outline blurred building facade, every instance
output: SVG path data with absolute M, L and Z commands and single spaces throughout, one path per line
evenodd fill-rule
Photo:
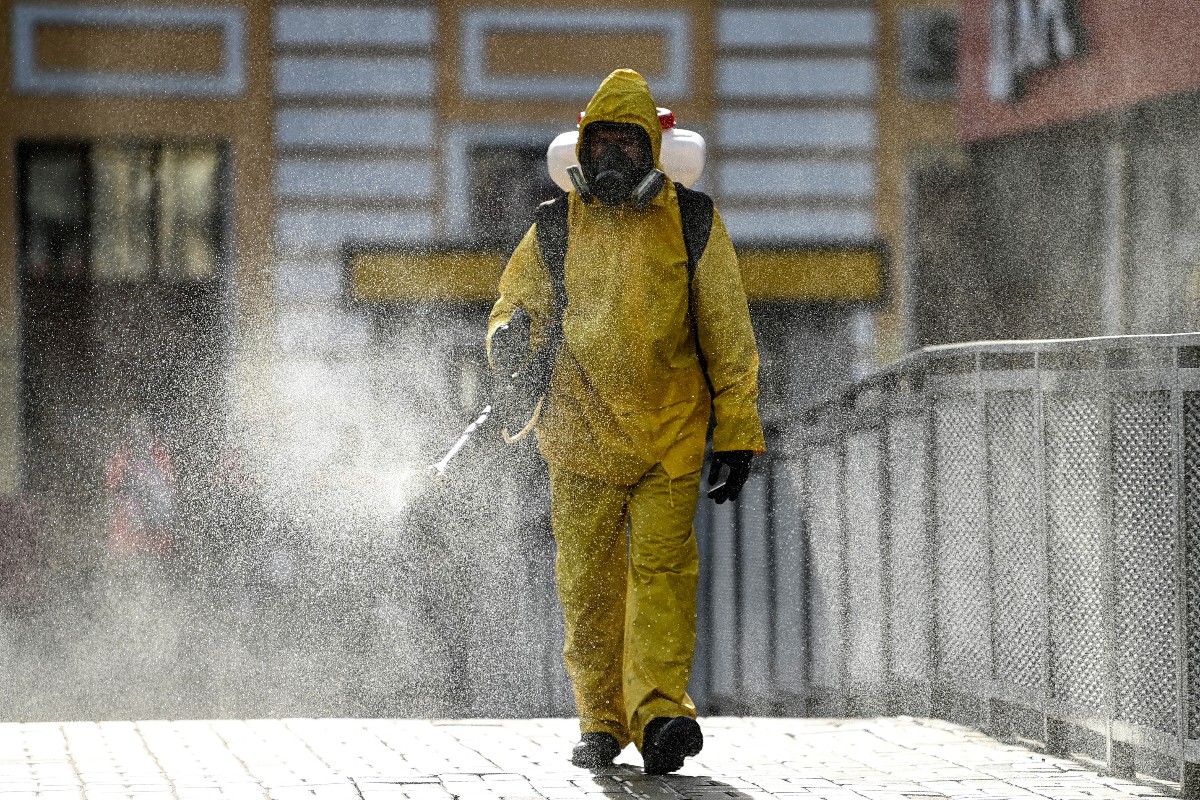
M 0 490 L 60 494 L 73 507 L 104 505 L 103 464 L 142 427 L 150 425 L 180 451 L 186 467 L 195 442 L 215 440 L 236 399 L 269 388 L 248 333 L 271 325 L 271 120 L 273 96 L 269 72 L 249 66 L 270 63 L 270 41 L 251 32 L 270 28 L 270 9 L 263 5 L 6 4 L 0 49 L 0 137 L 5 155 L 0 164 L 0 318 Z M 231 383 L 243 387 L 239 396 L 227 391 Z
M 9 2 L 0 69 L 0 135 L 8 157 L 0 161 L 1 310 L 0 489 L 87 480 L 131 416 L 161 417 L 179 446 L 246 434 L 269 444 L 282 471 L 307 483 L 428 455 L 403 420 L 446 412 L 458 420 L 481 398 L 479 336 L 504 258 L 552 187 L 544 168 L 545 146 L 570 126 L 602 76 L 617 65 L 646 74 L 659 102 L 709 141 L 708 167 L 699 187 L 713 194 L 739 250 L 763 348 L 765 414 L 773 420 L 915 342 L 914 238 L 930 220 L 914 220 L 914 198 L 940 192 L 957 201 L 958 184 L 938 181 L 963 161 L 953 141 L 958 17 L 950 0 L 809 2 L 712 0 L 568 2 L 161 2 L 156 4 Z
M 1181 0 L 1155 0 L 1134 4 L 1110 0 L 1033 3 L 1026 0 L 965 0 L 963 7 L 961 133 L 967 157 L 958 171 L 948 170 L 943 180 L 959 189 L 963 223 L 938 233 L 930 225 L 923 231 L 933 250 L 947 256 L 943 273 L 930 269 L 917 314 L 928 344 L 940 339 L 1045 338 L 1193 331 L 1200 323 L 1200 173 L 1194 154 L 1200 136 L 1197 113 L 1200 102 L 1200 30 L 1191 6 Z M 969 293 L 950 285 L 950 275 L 964 276 Z

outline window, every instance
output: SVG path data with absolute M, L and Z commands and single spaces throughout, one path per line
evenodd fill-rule
M 486 145 L 473 148 L 470 157 L 472 184 L 471 220 L 473 236 L 478 243 L 509 251 L 517 245 L 532 223 L 535 210 L 541 202 L 554 198 L 560 192 L 547 173 L 545 147 Z
M 83 153 L 80 148 L 59 145 L 42 147 L 33 157 L 24 147 L 21 151 L 21 181 L 19 190 L 24 220 L 23 231 L 23 267 L 28 278 L 41 282 L 59 282 L 80 280 L 85 277 L 87 257 L 87 227 L 85 194 L 83 182 Z
M 84 144 L 25 142 L 19 148 L 23 249 L 22 265 L 27 279 L 36 282 L 90 281 L 95 284 L 207 282 L 217 277 L 222 258 L 221 191 L 225 157 L 220 145 L 131 142 Z
M 960 25 L 956 12 L 951 9 L 905 9 L 901 23 L 901 85 L 904 98 L 910 100 L 932 100 L 949 101 L 955 98 L 957 91 Z

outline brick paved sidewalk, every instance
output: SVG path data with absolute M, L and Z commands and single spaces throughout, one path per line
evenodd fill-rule
M 1120 800 L 1158 795 L 1154 788 L 1097 774 L 1075 762 L 1047 757 L 945 722 L 907 719 L 828 720 L 719 718 L 702 720 L 706 736 L 705 751 L 676 776 L 643 776 L 637 751 L 628 747 L 615 768 L 596 774 L 574 768 L 565 760 L 578 734 L 573 720 L 467 721 L 382 720 L 286 720 L 0 724 L 0 798 L 190 800 L 309 800 L 606 800 L 616 798 L 651 800 L 708 800 L 778 798 L 797 800 L 1001 800 L 1029 798 Z

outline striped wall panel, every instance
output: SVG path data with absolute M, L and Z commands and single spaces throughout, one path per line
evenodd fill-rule
M 302 200 L 351 199 L 355 200 L 374 199 L 384 200 L 431 199 L 435 184 L 433 166 L 428 160 L 414 160 L 347 158 L 313 158 L 284 158 L 276 164 L 276 193 L 280 198 Z
M 274 20 L 274 37 L 277 45 L 321 45 L 335 47 L 408 47 L 431 45 L 435 37 L 436 15 L 430 8 L 387 8 L 363 6 L 328 7 L 284 6 L 276 10 Z
M 435 66 L 431 59 L 420 57 L 307 57 L 281 57 L 275 63 L 275 87 L 277 96 L 291 98 L 310 97 L 429 98 L 433 95 Z
M 871 10 L 844 9 L 833 10 L 815 9 L 757 9 L 735 8 L 718 12 L 717 44 L 723 48 L 800 47 L 869 47 L 874 45 L 876 37 L 875 15 Z
M 876 186 L 874 162 L 867 160 L 764 159 L 729 158 L 717 164 L 717 175 L 725 198 L 782 198 L 793 197 L 814 198 L 869 199 L 874 197 Z
M 327 304 L 303 303 L 280 309 L 276 323 L 276 341 L 281 352 L 293 356 L 277 362 L 277 377 L 284 377 L 284 382 L 275 384 L 278 397 L 290 406 L 291 416 L 324 413 L 338 415 L 369 410 L 374 396 L 365 385 L 360 388 L 350 377 L 359 367 L 353 359 L 322 359 L 321 372 L 329 371 L 345 376 L 340 380 L 318 381 L 295 359 L 306 354 L 364 353 L 371 343 L 370 322 L 362 317 L 345 313 Z M 324 426 L 309 424 L 303 434 L 310 437 Z M 299 375 L 293 370 L 301 366 Z
M 343 295 L 343 269 L 341 253 L 330 252 L 299 257 L 284 257 L 278 261 L 274 274 L 274 284 L 277 297 L 290 302 L 301 301 L 314 301 L 337 302 Z
M 725 203 L 722 217 L 734 242 L 778 245 L 809 244 L 849 241 L 866 241 L 874 238 L 877 233 L 875 215 L 870 210 L 814 209 L 792 208 L 777 209 L 765 208 L 739 208 L 737 204 Z
M 297 146 L 320 147 L 332 150 L 357 147 L 396 148 L 429 148 L 433 143 L 435 117 L 433 110 L 417 109 L 404 109 L 400 110 L 367 108 L 359 109 L 285 109 L 277 112 L 275 138 L 277 146 Z
M 349 242 L 419 242 L 431 237 L 433 230 L 433 214 L 421 211 L 381 211 L 373 209 L 335 209 L 314 210 L 294 209 L 278 210 L 276 216 L 276 245 L 282 251 L 292 253 L 298 251 L 336 251 Z
M 825 109 L 782 110 L 778 109 L 765 110 L 749 109 L 721 110 L 717 116 L 717 141 L 722 149 L 774 150 L 795 149 L 839 150 L 844 149 L 871 151 L 876 147 L 878 134 L 876 114 L 870 109 L 841 110 Z
M 437 200 L 437 61 L 434 50 L 438 19 L 435 3 L 385 0 L 284 0 L 273 9 L 275 157 L 275 341 L 278 351 L 275 393 L 281 404 L 281 449 L 292 451 L 288 467 L 301 471 L 319 469 L 352 432 L 384 430 L 393 402 L 382 413 L 371 372 L 378 350 L 370 317 L 344 305 L 347 289 L 344 249 L 352 243 L 422 243 L 434 237 Z
M 348 3 L 316 5 L 279 5 L 273 15 L 275 96 L 276 196 L 275 238 L 280 255 L 275 284 L 276 294 L 285 303 L 314 298 L 334 299 L 342 295 L 341 251 L 350 242 L 421 242 L 433 237 L 436 178 L 433 164 L 437 130 L 435 104 L 437 72 L 433 50 L 438 16 L 433 6 Z
M 778 99 L 804 99 L 811 98 L 869 100 L 875 96 L 877 89 L 876 66 L 872 58 L 735 58 L 722 58 L 717 67 L 717 90 L 720 97 L 731 98 Z
M 715 83 L 717 106 L 711 150 L 709 181 L 735 243 L 793 246 L 830 242 L 863 243 L 878 237 L 874 207 L 877 191 L 876 160 L 879 133 L 875 103 L 880 87 L 875 50 L 878 44 L 878 18 L 873 7 L 822 8 L 785 6 L 781 1 L 752 6 L 742 2 L 717 8 Z

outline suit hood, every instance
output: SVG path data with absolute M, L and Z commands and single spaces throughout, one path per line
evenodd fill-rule
M 605 78 L 587 105 L 580 123 L 579 137 L 576 146 L 576 158 L 580 158 L 586 127 L 594 122 L 633 123 L 646 131 L 652 148 L 653 162 L 661 170 L 660 156 L 662 136 L 656 105 L 647 82 L 638 72 L 628 69 L 618 69 Z

